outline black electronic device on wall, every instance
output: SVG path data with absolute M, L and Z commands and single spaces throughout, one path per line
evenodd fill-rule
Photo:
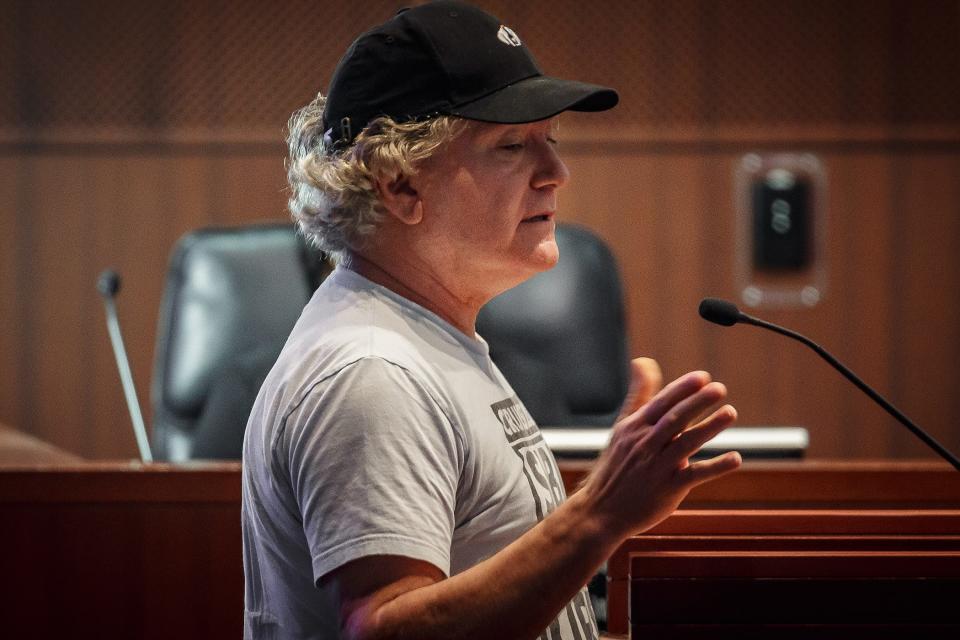
M 826 266 L 821 248 L 825 231 L 826 180 L 822 164 L 813 154 L 781 154 L 747 154 L 741 160 L 735 173 L 735 191 L 737 195 L 737 245 L 735 275 L 742 300 L 751 307 L 808 307 L 817 304 L 823 296 L 826 285 Z
M 808 268 L 811 258 L 811 249 L 809 217 L 810 183 L 805 179 L 797 179 L 791 172 L 783 171 L 773 177 L 754 181 L 751 190 L 751 200 L 753 216 L 753 263 L 756 269 L 779 271 L 800 270 Z

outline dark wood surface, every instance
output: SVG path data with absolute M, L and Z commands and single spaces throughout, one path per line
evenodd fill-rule
M 854 535 L 817 534 L 813 535 L 772 535 L 755 532 L 747 535 L 714 534 L 710 535 L 659 535 L 649 534 L 634 536 L 625 541 L 607 563 L 608 579 L 612 581 L 624 581 L 629 579 L 633 558 L 645 554 L 667 552 L 729 552 L 837 551 L 960 551 L 960 534 L 910 534 L 906 533 L 888 534 L 862 533 Z
M 37 467 L 0 470 L 0 548 L 4 549 L 3 571 L 6 587 L 0 610 L 8 637 L 56 638 L 75 637 L 120 638 L 170 638 L 179 637 L 240 638 L 242 633 L 243 589 L 240 525 L 240 464 L 205 464 L 187 467 L 118 462 L 76 464 L 65 467 Z
M 960 610 L 956 606 L 956 597 L 960 590 L 960 550 L 854 551 L 847 550 L 711 551 L 644 551 L 632 555 L 630 574 L 630 621 L 633 637 L 672 638 L 674 632 L 699 633 L 699 637 L 726 637 L 730 625 L 759 631 L 772 624 L 804 631 L 812 638 L 842 631 L 855 637 L 886 625 L 896 625 L 906 638 L 933 631 L 960 630 Z
M 682 504 L 686 508 L 801 508 L 829 504 L 834 507 L 862 508 L 937 507 L 960 508 L 960 474 L 945 462 L 921 460 L 909 461 L 879 461 L 803 460 L 797 461 L 746 462 L 740 470 L 693 490 Z M 568 493 L 572 493 L 593 466 L 590 460 L 561 459 L 559 463 L 561 474 Z
M 25 463 L 0 468 L 0 547 L 10 550 L 2 564 L 6 585 L 17 585 L 0 604 L 0 614 L 14 637 L 61 637 L 98 633 L 102 637 L 176 638 L 186 628 L 208 637 L 239 637 L 243 587 L 240 526 L 240 463 L 200 463 L 180 465 L 77 461 L 66 465 Z M 838 482 L 834 490 L 840 502 L 864 499 L 867 489 L 851 489 L 866 475 L 892 474 L 902 482 L 895 499 L 914 500 L 930 504 L 925 477 L 943 471 L 937 464 L 897 464 L 885 473 L 881 465 L 788 463 L 783 466 L 758 465 L 756 472 L 768 481 L 746 493 L 739 482 L 715 488 L 712 500 L 730 509 L 747 495 L 750 503 L 768 501 L 776 510 L 738 509 L 725 511 L 684 508 L 639 540 L 633 550 L 704 549 L 695 542 L 725 537 L 727 549 L 746 548 L 734 541 L 769 536 L 807 540 L 807 549 L 819 547 L 808 540 L 830 535 L 835 541 L 872 535 L 872 550 L 929 550 L 940 543 L 954 549 L 960 530 L 960 512 L 946 508 L 898 509 L 824 509 L 831 505 L 831 483 L 822 481 L 822 473 Z M 626 633 L 615 621 L 626 621 L 626 582 L 630 548 L 627 544 L 610 561 L 611 632 Z M 804 509 L 789 509 L 794 483 L 821 487 L 804 497 Z M 940 489 L 936 502 L 952 501 L 949 487 Z M 848 550 L 857 543 L 847 541 L 836 545 Z M 819 509 L 808 508 L 814 497 L 820 499 Z M 884 498 L 874 497 L 872 504 L 885 505 Z M 790 480 L 777 480 L 777 468 Z M 886 547 L 882 540 L 899 540 Z M 742 472 L 749 478 L 751 464 Z M 60 615 L 47 615 L 52 608 Z
M 860 596 L 867 602 L 876 595 L 869 588 L 851 593 L 865 579 L 903 577 L 893 593 L 900 597 L 918 596 L 924 587 L 909 581 L 924 578 L 942 578 L 934 593 L 960 586 L 960 509 L 835 509 L 823 508 L 815 510 L 680 510 L 648 533 L 627 539 L 608 561 L 608 628 L 614 633 L 627 633 L 629 598 L 666 584 L 677 597 L 675 589 L 690 586 L 682 601 L 698 603 L 705 580 L 695 583 L 690 580 L 711 577 L 710 592 L 728 608 L 739 602 L 731 611 L 754 611 L 743 604 L 757 601 L 756 593 L 771 593 L 755 582 L 784 577 L 800 581 L 819 577 L 822 583 L 814 587 L 812 582 L 784 587 L 783 598 L 809 587 L 836 597 L 838 588 L 848 599 Z M 691 626 L 677 630 L 684 637 L 707 637 L 696 635 L 718 630 L 693 615 L 688 620 Z M 780 622 L 798 622 L 785 615 L 783 606 L 793 606 L 802 599 L 777 608 L 758 605 L 753 625 L 779 620 L 762 618 L 762 611 L 776 611 Z M 645 619 L 642 631 L 663 638 L 668 620 Z M 838 623 L 839 617 L 818 620 L 808 619 L 805 624 Z M 739 597 L 726 601 L 727 589 L 740 588 Z M 744 623 L 748 620 L 729 618 L 726 624 Z M 634 590 L 637 578 L 651 578 Z M 875 622 L 897 623 L 892 619 L 878 618 Z M 840 578 L 849 579 L 840 587 L 835 586 Z M 737 578 L 737 584 L 725 580 Z

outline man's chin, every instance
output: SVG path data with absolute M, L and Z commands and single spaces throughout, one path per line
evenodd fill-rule
M 552 243 L 552 250 L 541 245 L 532 253 L 526 256 L 520 263 L 517 268 L 512 270 L 511 276 L 501 281 L 498 294 L 515 287 L 543 272 L 550 270 L 556 265 L 559 259 L 559 252 L 555 243 Z
M 537 248 L 533 257 L 533 261 L 538 264 L 538 271 L 545 271 L 551 269 L 558 263 L 560 255 L 558 246 L 554 237 L 540 243 Z

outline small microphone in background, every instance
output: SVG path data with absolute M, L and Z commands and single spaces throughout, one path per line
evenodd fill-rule
M 919 426 L 914 423 L 882 396 L 868 385 L 823 348 L 808 338 L 796 332 L 743 313 L 732 303 L 721 299 L 707 298 L 702 300 L 699 306 L 699 314 L 705 320 L 723 326 L 732 326 L 738 323 L 748 324 L 764 328 L 799 341 L 812 349 L 885 410 L 952 465 L 956 469 L 960 472 L 960 460 L 950 452 Z
M 136 393 L 128 358 L 125 351 L 115 304 L 115 298 L 120 289 L 120 277 L 116 271 L 108 269 L 101 273 L 97 282 L 97 288 L 104 300 L 107 320 L 107 326 L 120 377 L 140 454 L 141 460 L 148 463 L 153 461 L 145 427 Z
M 723 300 L 711 298 L 707 298 L 701 301 L 699 308 L 699 313 L 701 317 L 711 322 L 724 326 L 731 326 L 737 323 L 744 315 L 740 313 L 737 307 L 733 304 Z

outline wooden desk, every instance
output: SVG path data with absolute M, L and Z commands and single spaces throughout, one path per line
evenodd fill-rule
M 0 470 L 0 569 L 6 587 L 0 606 L 4 635 L 35 638 L 76 636 L 166 638 L 188 635 L 235 638 L 241 635 L 243 600 L 240 521 L 240 464 L 144 465 L 137 462 L 81 463 L 59 466 L 22 464 Z M 960 534 L 955 527 L 960 516 L 949 515 L 949 528 L 942 529 L 931 507 L 960 504 L 959 474 L 938 463 L 881 464 L 792 462 L 766 465 L 751 462 L 746 469 L 691 497 L 691 503 L 799 505 L 818 501 L 832 506 L 834 489 L 841 505 L 865 503 L 873 505 L 908 502 L 925 506 L 924 510 L 897 520 L 877 511 L 861 516 L 877 536 Z M 652 532 L 662 536 L 756 535 L 757 513 L 727 514 L 686 510 L 673 516 Z M 845 512 L 805 514 L 802 510 L 792 509 L 766 518 L 766 535 L 824 535 L 822 522 L 830 522 L 834 536 L 851 534 Z M 619 614 L 626 623 L 625 596 Z M 616 574 L 626 580 L 629 570 Z M 611 622 L 616 604 L 611 600 Z
M 0 604 L 5 638 L 62 638 L 73 637 L 170 639 L 179 637 L 240 638 L 242 634 L 243 588 L 240 524 L 240 464 L 220 464 L 183 466 L 110 463 L 0 471 L 0 546 L 3 550 L 2 571 L 5 592 Z
M 681 506 L 690 509 L 776 508 L 789 509 L 821 507 L 826 504 L 834 508 L 960 508 L 960 474 L 947 463 L 933 460 L 875 461 L 808 460 L 804 461 L 747 461 L 740 470 L 694 489 Z M 572 493 L 592 467 L 593 461 L 560 459 L 559 466 L 568 493 Z

